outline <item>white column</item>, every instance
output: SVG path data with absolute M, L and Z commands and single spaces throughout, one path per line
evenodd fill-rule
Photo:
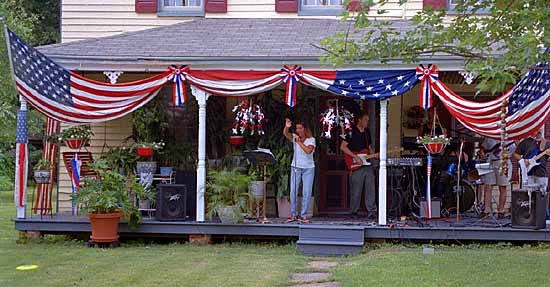
M 22 185 L 21 187 L 23 190 L 22 198 L 23 206 L 19 206 L 19 202 L 16 202 L 17 210 L 17 218 L 26 218 L 26 213 L 27 191 L 27 184 L 28 164 L 26 159 L 24 166 L 19 166 L 17 162 L 19 158 L 21 152 L 25 153 L 26 158 L 28 158 L 28 149 L 26 146 L 22 152 L 19 148 L 17 148 L 16 157 L 16 180 L 17 178 L 17 174 L 23 174 Z M 19 130 L 26 130 L 28 127 L 20 127 L 20 124 L 27 125 L 27 102 L 20 96 L 20 107 L 17 122 L 18 127 L 16 128 Z M 19 192 L 17 189 L 13 191 L 18 194 Z M 28 134 L 23 136 L 27 139 Z M 25 170 L 22 172 L 19 170 L 21 169 Z M 16 188 L 19 184 L 15 184 Z M 22 116 L 26 119 L 21 119 Z M 28 140 L 26 143 L 28 144 Z
M 386 201 L 386 197 L 387 191 L 386 187 L 387 175 L 386 163 L 387 157 L 387 114 L 388 100 L 380 100 L 380 149 L 379 153 L 380 157 L 379 184 L 379 197 L 378 208 L 379 212 L 378 219 L 378 225 L 386 225 Z
M 198 103 L 199 128 L 198 133 L 198 153 L 197 176 L 197 191 L 196 214 L 196 222 L 204 222 L 205 218 L 205 204 L 204 197 L 206 186 L 206 106 L 207 100 L 210 94 L 195 87 L 191 86 L 193 96 L 195 97 Z

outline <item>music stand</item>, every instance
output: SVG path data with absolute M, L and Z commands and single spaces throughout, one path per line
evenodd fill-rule
M 266 186 L 267 178 L 267 166 L 273 164 L 277 164 L 277 160 L 269 149 L 259 148 L 255 150 L 244 150 L 243 154 L 251 163 L 252 165 L 259 166 L 263 167 L 263 182 L 264 188 L 262 204 L 262 217 L 260 220 L 260 207 L 258 203 L 257 207 L 257 221 L 263 224 L 266 223 L 270 223 L 266 216 L 266 196 L 267 190 Z

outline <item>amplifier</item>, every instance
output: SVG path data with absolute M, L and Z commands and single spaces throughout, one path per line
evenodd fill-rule
M 524 190 L 512 190 L 511 212 L 512 212 L 512 228 L 535 229 L 542 229 L 546 228 L 546 220 L 545 193 L 538 191 L 533 191 L 529 192 Z
M 183 221 L 188 218 L 187 211 L 187 189 L 186 185 L 180 184 L 157 184 L 157 202 L 156 219 L 160 221 Z

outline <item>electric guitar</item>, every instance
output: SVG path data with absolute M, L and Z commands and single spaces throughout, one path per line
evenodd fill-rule
M 527 159 L 528 162 L 528 166 L 525 162 L 525 159 L 519 160 L 518 162 L 520 167 L 522 171 L 522 173 L 526 174 L 531 171 L 534 167 L 540 165 L 540 161 L 539 163 L 538 160 L 549 153 L 550 153 L 550 149 L 547 149 L 542 152 L 534 157 L 529 159 Z
M 358 152 L 353 152 L 361 158 L 361 162 L 356 162 L 354 158 L 355 157 L 350 156 L 346 154 L 345 157 L 345 162 L 348 169 L 349 170 L 353 172 L 353 171 L 357 170 L 363 166 L 367 166 L 370 165 L 369 159 L 375 158 L 379 158 L 379 153 L 369 153 L 368 149 L 365 149 Z M 387 150 L 387 154 L 402 152 L 403 148 L 398 148 L 400 149 L 393 149 Z

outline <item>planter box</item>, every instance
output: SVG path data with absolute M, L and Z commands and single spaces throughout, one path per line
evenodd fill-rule
M 137 154 L 142 157 L 148 158 L 153 156 L 153 148 L 151 147 L 138 147 L 137 150 Z
M 69 140 L 65 140 L 65 145 L 71 149 L 80 149 L 87 144 L 88 140 L 86 139 L 67 139 Z

